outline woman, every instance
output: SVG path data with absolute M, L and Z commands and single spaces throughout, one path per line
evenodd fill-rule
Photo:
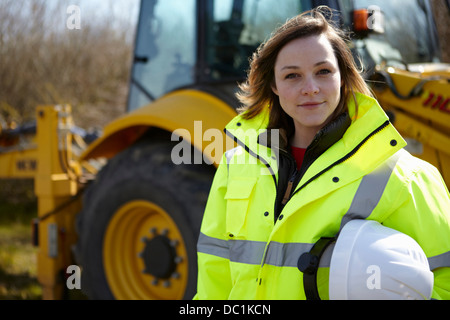
M 321 237 L 334 237 L 350 219 L 377 220 L 385 226 L 407 234 L 418 242 L 426 254 L 435 277 L 432 299 L 450 299 L 450 196 L 438 171 L 430 165 L 412 156 L 402 149 L 406 144 L 391 124 L 384 112 L 373 98 L 358 70 L 340 31 L 327 22 L 323 14 L 317 9 L 294 17 L 274 32 L 272 36 L 253 56 L 247 82 L 241 86 L 238 96 L 244 106 L 242 113 L 228 124 L 224 131 L 239 144 L 238 148 L 226 152 L 215 176 L 206 208 L 198 244 L 198 299 L 304 299 L 303 278 L 297 266 L 299 256 L 310 249 Z M 328 268 L 320 267 L 318 273 L 318 291 L 321 299 L 328 299 Z

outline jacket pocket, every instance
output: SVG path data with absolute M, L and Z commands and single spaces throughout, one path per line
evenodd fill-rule
M 239 179 L 233 179 L 228 184 L 227 191 L 224 198 L 227 200 L 226 219 L 226 235 L 232 237 L 241 237 L 245 236 L 245 224 L 250 201 L 255 184 L 256 186 L 257 178 L 243 178 Z

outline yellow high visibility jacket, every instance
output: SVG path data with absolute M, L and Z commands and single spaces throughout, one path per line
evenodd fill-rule
M 415 239 L 425 252 L 435 277 L 432 299 L 450 299 L 450 195 L 439 172 L 431 165 L 411 155 L 403 149 L 406 143 L 389 121 L 387 116 L 375 100 L 357 93 L 358 112 L 355 116 L 355 102 L 349 100 L 349 124 L 336 140 L 319 152 L 319 156 L 310 162 L 294 184 L 286 180 L 287 167 L 280 162 L 282 150 L 261 142 L 260 137 L 267 133 L 268 111 L 250 120 L 237 116 L 226 127 L 226 133 L 234 139 L 240 146 L 225 153 L 214 178 L 202 223 L 198 244 L 198 290 L 195 299 L 305 299 L 302 274 L 297 267 L 298 256 L 310 249 L 322 237 L 334 237 L 346 222 L 352 219 L 370 219 L 406 234 Z M 329 260 L 322 259 L 317 278 L 320 299 L 328 299 Z M 306 150 L 305 161 L 315 147 Z

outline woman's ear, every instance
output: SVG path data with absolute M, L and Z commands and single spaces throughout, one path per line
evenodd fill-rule
M 279 96 L 278 91 L 276 87 L 276 84 L 274 80 L 271 84 L 271 88 L 273 93 L 278 96 Z

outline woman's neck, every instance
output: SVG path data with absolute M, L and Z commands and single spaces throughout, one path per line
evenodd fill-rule
M 318 132 L 319 132 L 321 128 L 316 128 L 306 127 L 295 125 L 295 130 L 294 134 L 291 139 L 290 144 L 295 147 L 300 148 L 306 148 L 310 145 L 314 138 L 317 133 Z

